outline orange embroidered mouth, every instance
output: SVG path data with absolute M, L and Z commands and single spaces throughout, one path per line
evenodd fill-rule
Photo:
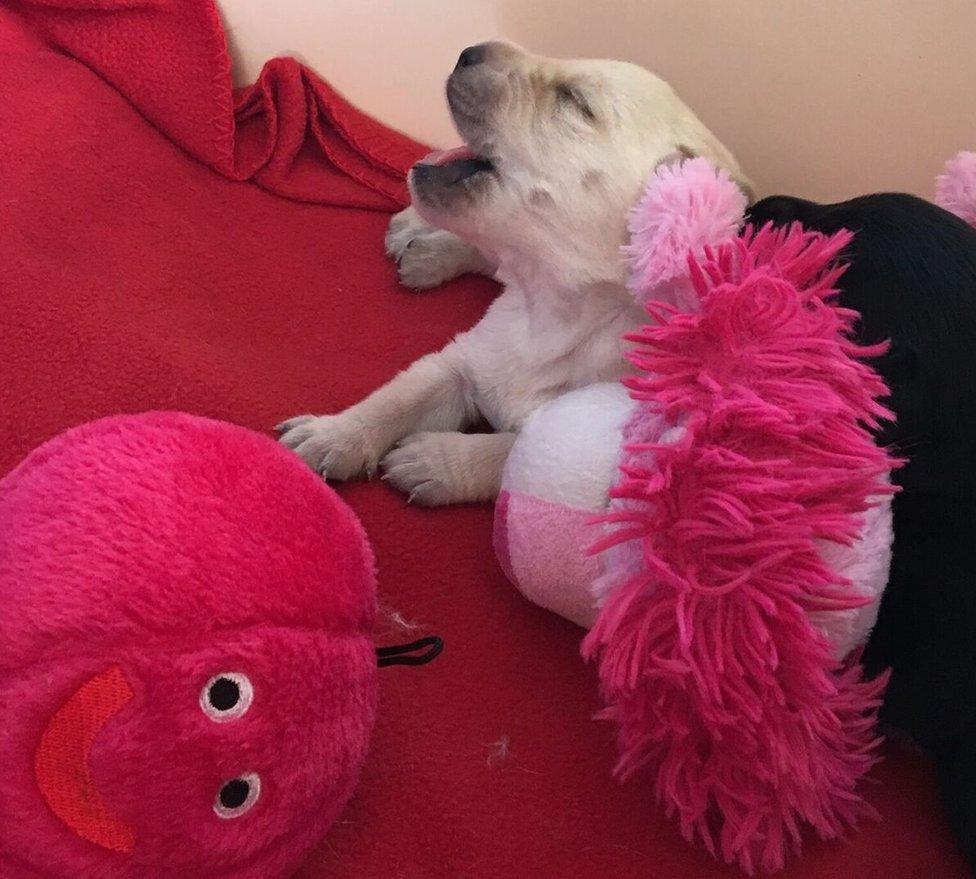
M 44 730 L 35 753 L 34 766 L 36 781 L 45 800 L 53 812 L 77 835 L 104 848 L 121 852 L 131 852 L 135 835 L 129 827 L 112 816 L 96 788 L 91 773 L 89 758 L 94 739 L 107 722 L 133 697 L 133 693 L 120 668 L 112 666 L 84 683 L 55 713 Z

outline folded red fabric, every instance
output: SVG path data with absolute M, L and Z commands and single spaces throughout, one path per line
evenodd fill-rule
M 161 132 L 216 171 L 232 180 L 251 180 L 274 193 L 298 200 L 390 209 L 408 202 L 404 179 L 407 169 L 426 152 L 424 147 L 404 135 L 391 131 L 355 109 L 327 84 L 292 58 L 275 58 L 265 66 L 256 84 L 233 91 L 226 41 L 214 3 L 195 0 L 46 0 L 14 4 L 47 43 L 80 61 L 109 83 Z

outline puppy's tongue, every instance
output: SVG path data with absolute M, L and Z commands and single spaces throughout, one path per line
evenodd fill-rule
M 471 149 L 466 146 L 460 146 L 452 149 L 432 152 L 422 159 L 420 163 L 429 165 L 440 166 L 456 160 L 465 159 L 475 159 L 480 158 Z

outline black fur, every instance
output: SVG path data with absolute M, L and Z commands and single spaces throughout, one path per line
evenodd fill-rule
M 891 573 L 878 620 L 864 656 L 869 672 L 894 669 L 881 718 L 907 731 L 933 754 L 949 819 L 970 865 L 976 870 L 976 231 L 948 212 L 913 196 L 880 193 L 829 206 L 781 196 L 764 199 L 750 209 L 750 221 L 759 226 L 771 221 L 779 225 L 798 220 L 808 228 L 830 233 L 845 227 L 857 233 L 845 257 L 851 265 L 840 281 L 842 303 L 862 313 L 859 336 L 864 343 L 891 339 L 891 350 L 875 364 L 891 388 L 890 407 L 896 412 L 898 423 L 885 427 L 877 439 L 910 460 L 893 478 L 903 489 L 893 502 L 895 539 Z

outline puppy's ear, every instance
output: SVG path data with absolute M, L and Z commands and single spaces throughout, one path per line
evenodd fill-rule
M 671 165 L 687 159 L 702 157 L 707 159 L 715 165 L 728 171 L 731 178 L 744 193 L 750 205 L 755 201 L 755 191 L 751 180 L 743 174 L 737 166 L 733 167 L 719 157 L 705 150 L 697 151 L 684 144 L 678 144 L 673 152 L 663 158 L 657 165 Z

